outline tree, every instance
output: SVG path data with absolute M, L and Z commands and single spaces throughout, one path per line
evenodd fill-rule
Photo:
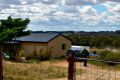
M 13 35 L 9 35 L 7 38 L 7 40 L 8 42 L 12 40 L 14 40 L 14 43 L 17 37 L 19 37 L 29 35 L 31 31 L 27 30 L 24 29 L 26 29 L 28 24 L 29 24 L 30 20 L 28 18 L 24 19 L 18 18 L 13 18 L 10 16 L 6 19 L 4 19 L 0 20 L 1 21 L 1 25 L 2 25 L 0 29 L 1 31 L 6 30 L 10 30 L 8 31 L 14 32 Z M 10 55 L 10 59 L 11 58 L 15 59 L 16 54 L 15 49 L 15 43 L 14 45 L 14 52 L 13 50 L 14 55 Z
M 2 43 L 9 40 L 9 38 L 7 38 L 11 36 L 11 39 L 13 37 L 16 32 L 16 30 L 14 29 L 9 30 L 11 29 L 5 29 L 2 31 L 0 31 L 0 80 L 4 79 L 3 78 L 3 73 L 2 60 L 2 53 L 1 49 Z M 1 26 L 0 25 L 0 27 L 1 27 Z
M 30 31 L 25 31 L 26 27 L 27 29 L 27 24 L 28 24 L 30 20 L 26 18 L 25 20 L 24 18 L 24 20 L 20 18 L 16 18 L 16 19 L 11 18 L 11 16 L 10 16 L 5 20 L 0 20 L 1 23 L 0 28 L 0 80 L 4 79 L 3 78 L 3 74 L 2 59 L 2 53 L 1 49 L 2 43 L 9 41 L 10 41 L 14 38 L 15 38 L 29 34 L 30 34 Z
M 15 29 L 13 28 L 17 29 L 17 32 L 16 32 L 14 37 L 19 37 L 24 36 L 30 34 L 31 31 L 27 30 L 24 29 L 26 29 L 28 24 L 29 24 L 30 21 L 27 17 L 26 19 L 16 18 L 15 19 L 10 16 L 5 20 L 3 18 L 1 21 L 0 19 L 2 27 L 1 26 L 0 30 L 9 29 Z

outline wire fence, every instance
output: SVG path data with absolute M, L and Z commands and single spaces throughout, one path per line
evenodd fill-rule
M 68 75 L 68 80 L 120 80 L 120 62 L 118 61 L 99 60 L 98 59 L 90 58 L 82 58 L 71 56 L 70 55 L 67 59 L 69 66 L 68 64 L 68 68 L 67 67 L 65 68 L 59 66 L 59 67 L 53 65 L 48 61 L 37 63 L 19 63 L 7 61 L 3 61 L 3 63 L 4 79 L 7 80 L 11 79 L 12 80 L 44 80 L 67 80 L 66 76 L 67 77 Z M 61 79 L 56 79 L 58 78 L 63 78 Z M 85 62 L 87 63 L 85 66 Z M 66 70 L 68 69 L 68 71 Z
M 120 65 L 119 67 L 120 62 L 118 61 L 111 61 L 105 60 L 91 59 L 85 58 L 71 57 L 68 59 L 69 65 L 69 67 L 74 68 L 72 69 L 68 68 L 68 72 L 72 72 L 70 73 L 68 73 L 68 80 L 120 80 Z M 69 77 L 72 75 L 73 75 L 73 77 Z M 87 64 L 85 63 L 87 60 Z M 72 63 L 73 61 L 73 65 L 71 65 Z M 74 71 L 71 71 L 72 70 Z

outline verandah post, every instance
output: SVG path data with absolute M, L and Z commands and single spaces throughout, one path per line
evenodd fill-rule
M 73 56 L 75 56 L 71 51 L 68 55 L 68 60 L 67 58 L 68 64 L 68 80 L 76 80 L 76 76 L 75 72 L 76 70 L 75 61 L 75 57 Z

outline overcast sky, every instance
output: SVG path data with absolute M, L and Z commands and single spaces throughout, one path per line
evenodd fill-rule
M 26 18 L 30 18 L 31 21 L 29 25 L 28 24 L 28 29 L 29 29 L 36 31 L 40 31 L 42 30 L 47 31 L 45 30 L 54 31 L 56 30 L 59 31 L 73 30 L 78 31 L 111 31 L 120 30 L 120 0 L 0 0 L 0 19 L 5 19 L 10 15 L 15 18 L 17 17 Z

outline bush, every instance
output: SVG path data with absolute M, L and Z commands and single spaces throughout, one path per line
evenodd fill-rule
M 26 55 L 26 60 L 34 59 L 33 58 L 33 57 L 29 55 L 27 57 Z
M 109 60 L 116 61 L 120 61 L 120 52 L 113 52 L 106 50 L 104 51 L 102 51 L 102 52 L 98 54 L 99 58 L 100 59 Z
M 62 55 L 60 56 L 52 59 L 65 59 L 66 58 L 65 55 Z
M 26 60 L 32 60 L 30 59 L 34 60 L 32 59 L 37 60 L 38 58 L 38 56 L 36 50 L 35 50 L 31 53 L 30 53 L 26 56 Z
M 25 62 L 25 56 L 24 58 L 25 53 L 23 49 L 21 47 L 16 53 L 15 57 L 16 61 L 21 62 Z
M 34 60 L 32 59 L 37 60 L 43 61 L 48 60 L 49 60 L 51 56 L 50 53 L 46 52 L 48 51 L 43 51 L 38 54 L 37 54 L 35 50 L 34 52 L 30 54 L 27 56 L 26 55 L 26 60 L 32 60 L 30 59 Z
M 102 52 L 97 55 L 99 55 L 99 59 L 111 61 L 120 61 L 120 52 L 113 52 L 106 50 L 104 51 L 102 51 Z M 112 62 L 108 62 L 107 64 L 112 66 L 116 65 L 116 64 Z
M 98 54 L 98 58 L 101 59 L 106 59 L 108 55 L 112 54 L 112 52 L 107 50 L 103 51 Z
M 49 53 L 45 51 L 46 52 L 41 52 L 38 57 L 38 59 L 42 61 L 49 60 L 51 56 L 50 53 Z
M 120 52 L 116 52 L 114 53 L 108 54 L 106 58 L 108 60 L 116 61 L 120 61 Z

